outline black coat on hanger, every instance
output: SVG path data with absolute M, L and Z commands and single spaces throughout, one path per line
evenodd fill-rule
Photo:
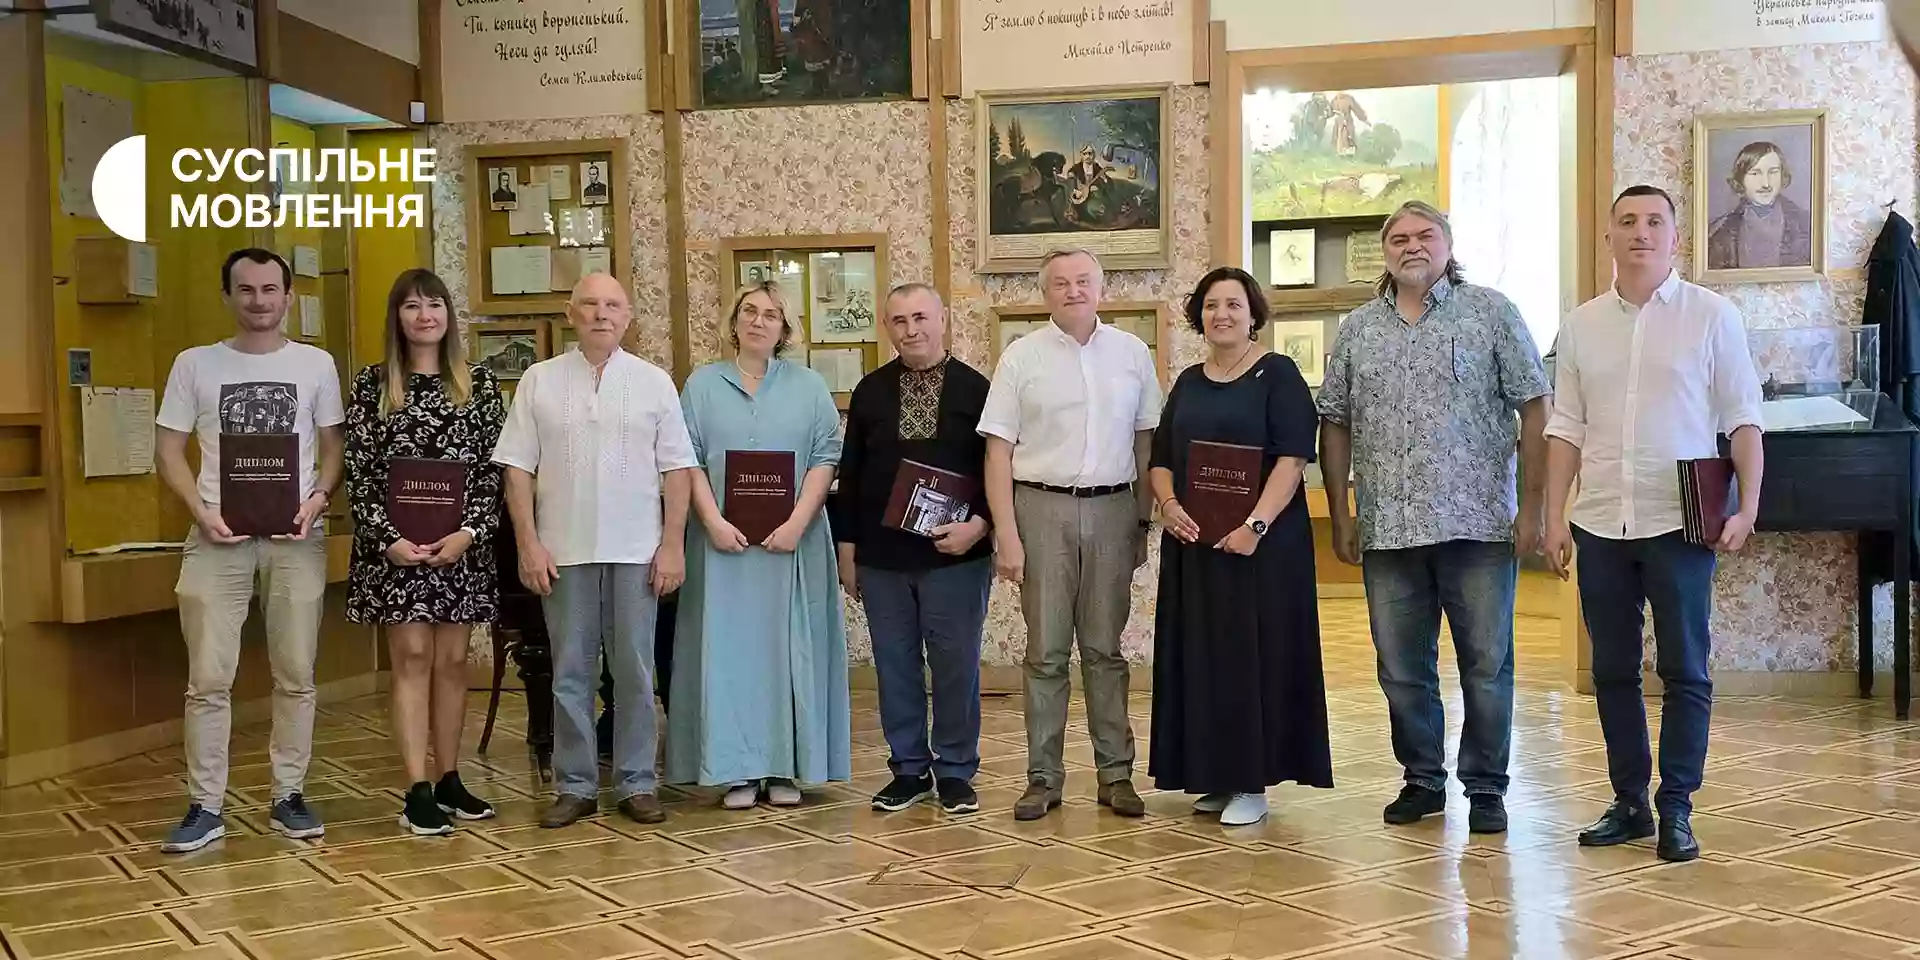
M 1866 292 L 1861 323 L 1879 325 L 1879 366 L 1881 391 L 1898 404 L 1909 419 L 1920 424 L 1920 361 L 1920 250 L 1916 250 L 1913 225 L 1897 212 L 1891 212 L 1873 247 L 1868 260 Z M 1862 540 L 1871 576 L 1878 583 L 1892 580 L 1892 539 L 1878 533 Z M 1920 536 L 1915 537 L 1916 555 L 1911 562 L 1920 570 Z M 1920 500 L 1920 488 L 1909 494 Z

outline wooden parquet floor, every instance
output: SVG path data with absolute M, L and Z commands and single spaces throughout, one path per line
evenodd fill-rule
M 1024 746 L 1018 698 L 987 701 L 980 813 L 949 818 L 930 802 L 891 816 L 870 811 L 866 800 L 888 777 L 871 694 L 855 699 L 855 782 L 810 793 L 803 808 L 723 812 L 712 794 L 669 794 L 669 822 L 642 828 L 611 813 L 556 832 L 534 825 L 548 798 L 523 751 L 513 699 L 491 754 L 463 764 L 468 785 L 497 804 L 502 816 L 438 839 L 404 837 L 396 823 L 401 781 L 377 697 L 325 710 L 308 795 L 329 826 L 323 842 L 287 841 L 267 831 L 266 726 L 238 731 L 226 839 L 192 855 L 161 855 L 155 845 L 184 811 L 179 753 L 167 751 L 0 795 L 0 943 L 12 958 L 246 958 L 274 960 L 417 956 L 543 960 L 606 958 L 1145 960 L 1149 958 L 1525 958 L 1819 958 L 1920 957 L 1920 724 L 1893 721 L 1887 701 L 1724 699 L 1717 704 L 1712 753 L 1695 823 L 1706 856 L 1693 864 L 1663 865 L 1646 845 L 1583 851 L 1572 839 L 1610 797 L 1594 704 L 1558 683 L 1556 622 L 1523 620 L 1508 834 L 1469 836 L 1457 787 L 1446 817 L 1399 829 L 1381 824 L 1380 809 L 1399 788 L 1360 600 L 1324 603 L 1337 789 L 1276 788 L 1267 822 L 1231 830 L 1190 812 L 1188 797 L 1148 793 L 1149 816 L 1123 820 L 1094 804 L 1090 746 L 1077 717 L 1069 736 L 1069 802 L 1045 820 L 1018 824 L 1009 810 L 1022 785 Z M 1149 699 L 1135 698 L 1135 734 L 1149 735 Z M 1457 737 L 1458 692 L 1448 668 L 1449 723 Z

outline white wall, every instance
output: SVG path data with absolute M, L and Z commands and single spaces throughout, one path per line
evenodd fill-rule
M 279 0 L 279 10 L 417 66 L 420 62 L 418 10 L 417 0 Z
M 1427 38 L 1593 26 L 1593 0 L 1429 0 L 1425 3 L 1382 5 L 1349 0 L 1310 2 L 1303 0 L 1211 0 L 1211 17 L 1226 22 L 1227 48 L 1236 50 L 1278 47 L 1293 47 Z

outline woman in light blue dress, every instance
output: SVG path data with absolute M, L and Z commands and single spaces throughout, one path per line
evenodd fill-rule
M 764 282 L 742 292 L 730 316 L 736 358 L 703 366 L 689 378 L 681 396 L 687 424 L 703 470 L 695 473 L 692 508 L 700 523 L 687 526 L 687 580 L 680 593 L 668 715 L 667 782 L 729 787 L 722 802 L 729 809 L 751 809 L 763 793 L 774 806 L 796 806 L 802 799 L 799 785 L 850 780 L 850 713 L 846 640 L 835 550 L 824 507 L 841 452 L 838 412 L 823 378 L 808 367 L 779 358 L 793 331 L 779 286 Z M 793 451 L 800 487 L 791 518 L 761 543 L 752 543 L 724 518 L 727 451 Z

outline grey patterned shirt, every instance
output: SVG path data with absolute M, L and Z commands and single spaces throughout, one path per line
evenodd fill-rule
M 1404 549 L 1455 540 L 1509 541 L 1516 509 L 1515 463 L 1519 429 L 1516 411 L 1528 401 L 1551 392 L 1540 355 L 1517 308 L 1502 293 L 1472 284 L 1454 285 L 1443 277 L 1428 294 L 1424 314 L 1417 324 L 1403 321 L 1390 295 L 1373 299 L 1348 316 L 1340 326 L 1316 406 L 1324 419 L 1347 425 L 1351 431 L 1360 545 L 1363 550 Z

